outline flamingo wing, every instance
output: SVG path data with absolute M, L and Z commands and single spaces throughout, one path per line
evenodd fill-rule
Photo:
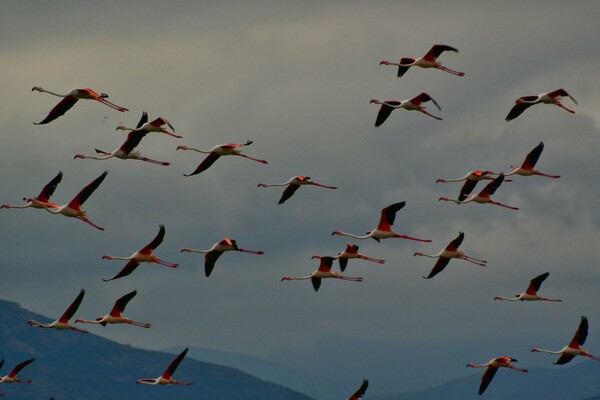
M 587 317 L 583 316 L 582 315 L 580 324 L 572 340 L 569 345 L 571 347 L 577 348 L 585 343 L 588 333 L 588 322 Z
M 136 124 L 136 129 L 142 128 L 141 127 L 142 125 L 148 122 L 148 116 L 147 112 L 144 111 L 142 114 L 142 116 L 139 121 L 137 125 Z
M 10 377 L 14 377 L 25 367 L 37 359 L 33 358 L 22 362 L 18 364 L 12 369 L 8 375 Z
M 432 48 L 422 57 L 426 60 L 433 60 L 438 57 L 445 51 L 452 51 L 457 52 L 459 51 L 455 48 L 447 45 L 437 44 L 436 44 L 432 46 Z
M 191 176 L 199 174 L 207 169 L 214 164 L 214 162 L 221 156 L 215 152 L 211 152 L 197 167 L 192 173 L 188 174 L 183 174 L 186 176 Z
M 117 299 L 112 310 L 111 311 L 110 315 L 120 315 L 125 309 L 129 301 L 134 298 L 137 294 L 137 290 L 135 290 Z
M 361 400 L 362 398 L 365 394 L 368 387 L 368 380 L 364 378 L 362 385 L 347 399 L 350 400 Z
M 406 201 L 404 201 L 392 204 L 382 209 L 378 229 L 387 230 L 394 224 L 397 211 L 401 209 L 406 205 Z
M 576 356 L 564 353 L 557 359 L 557 361 L 553 363 L 557 365 L 563 365 L 568 363 Z
M 105 282 L 113 280 L 118 279 L 131 274 L 140 264 L 140 263 L 133 259 L 126 264 L 120 272 L 119 272 L 113 277 L 109 279 L 103 279 Z
M 540 275 L 532 279 L 531 280 L 529 285 L 526 291 L 527 294 L 535 294 L 539 290 L 541 286 L 543 281 L 549 276 L 549 272 Z
M 451 251 L 456 251 L 460 245 L 461 245 L 464 238 L 464 234 L 463 232 L 459 232 L 459 234 L 454 240 L 450 242 L 446 248 L 446 250 Z
M 411 66 L 405 64 L 410 64 L 414 62 L 415 60 L 411 58 L 402 58 L 399 63 L 400 65 L 398 67 L 397 77 L 399 78 L 403 76 L 408 70 Z
M 545 143 L 541 142 L 535 148 L 528 153 L 524 162 L 520 168 L 532 170 L 538 160 L 544 148 L 544 144 Z
M 109 171 L 104 171 L 104 173 L 82 189 L 77 195 L 69 204 L 69 206 L 77 210 L 81 204 L 82 206 L 84 203 L 95 190 L 96 190 L 106 177 Z
M 504 175 L 505 174 L 501 173 L 495 179 L 486 185 L 484 189 L 480 192 L 480 196 L 485 197 L 483 196 L 488 196 L 494 194 L 497 189 L 502 183 L 504 179 Z
M 477 181 L 467 179 L 461 188 L 458 200 L 461 201 L 465 200 L 468 196 L 467 195 L 471 194 L 471 193 L 476 186 L 477 185 Z
M 81 289 L 80 293 L 63 314 L 58 321 L 62 323 L 67 323 L 73 316 L 79 307 L 85 295 L 85 290 Z
M 36 125 L 46 124 L 54 120 L 63 115 L 70 109 L 75 105 L 78 100 L 76 97 L 70 95 L 63 98 L 49 113 L 46 118 Z
M 50 182 L 45 185 L 40 193 L 36 198 L 38 200 L 42 202 L 48 202 L 58 185 L 62 181 L 63 174 L 61 170 Z
M 533 105 L 533 103 L 526 103 L 520 102 L 515 104 L 509 112 L 505 119 L 506 121 L 510 121 L 516 118 L 522 114 L 526 109 Z
M 432 101 L 440 111 L 441 109 L 439 105 L 430 95 L 424 92 L 423 92 L 409 101 L 417 105 L 428 101 Z
M 144 253 L 149 253 L 160 245 L 164 239 L 165 233 L 165 228 L 163 224 L 159 225 L 159 231 L 155 238 L 143 248 L 140 252 Z
M 552 98 L 559 96 L 564 97 L 568 97 L 576 104 L 578 104 L 576 100 L 565 90 L 561 88 L 549 93 L 549 96 L 554 97 Z
M 340 258 L 338 259 L 339 263 L 340 269 L 343 273 L 344 272 L 346 268 L 348 263 L 348 259 L 346 258 Z
M 218 259 L 223 253 L 222 251 L 218 251 L 214 250 L 205 254 L 205 273 L 206 277 L 209 277 L 213 270 L 216 262 Z
M 322 279 L 317 277 L 311 277 L 311 282 L 313 287 L 316 293 L 318 291 L 321 285 L 321 283 Z
M 484 393 L 484 392 L 487 388 L 494 377 L 498 369 L 498 367 L 490 366 L 489 365 L 487 369 L 481 378 L 481 382 L 480 387 L 478 393 L 480 395 Z
M 323 272 L 330 272 L 333 264 L 333 258 L 328 256 L 326 257 L 322 257 L 320 260 L 320 264 L 318 270 L 318 271 Z
M 170 379 L 171 377 L 175 372 L 181 362 L 185 357 L 189 349 L 190 348 L 185 348 L 178 356 L 173 359 L 163 374 L 162 377 L 166 379 Z
M 396 107 L 392 107 L 395 106 L 400 106 L 402 102 L 398 101 L 387 101 L 383 104 L 381 104 L 381 106 L 376 118 L 375 127 L 378 127 L 382 125 L 387 119 L 391 113 Z
M 450 260 L 450 258 L 444 257 L 439 257 L 436 263 L 427 277 L 423 277 L 426 279 L 430 279 L 444 270 L 444 269 L 448 264 Z
M 288 200 L 299 188 L 301 186 L 293 183 L 290 183 L 283 192 L 278 204 L 281 204 Z
M 147 131 L 137 129 L 130 132 L 126 140 L 120 148 L 123 152 L 125 156 L 132 152 L 134 148 L 138 146 L 141 141 L 148 133 Z
M 0 369 L 2 368 L 5 362 L 5 360 L 3 357 L 0 361 Z

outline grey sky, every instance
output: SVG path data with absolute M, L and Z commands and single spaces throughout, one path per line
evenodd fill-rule
M 88 291 L 78 314 L 86 318 L 104 315 L 118 297 L 136 288 L 139 294 L 126 309 L 132 318 L 153 323 L 149 331 L 120 326 L 94 329 L 94 333 L 135 346 L 156 349 L 178 346 L 199 346 L 257 355 L 316 370 L 355 383 L 368 376 L 374 394 L 430 386 L 467 373 L 463 365 L 506 354 L 519 358 L 523 366 L 551 366 L 549 357 L 528 354 L 530 347 L 560 347 L 570 340 L 582 314 L 591 320 L 587 348 L 600 354 L 600 312 L 597 307 L 600 276 L 594 251 L 600 237 L 598 200 L 600 101 L 597 2 L 331 2 L 324 6 L 316 2 L 169 2 L 94 2 L 8 2 L 2 4 L 0 39 L 2 82 L 2 203 L 18 204 L 23 196 L 33 196 L 61 169 L 65 175 L 52 200 L 64 204 L 106 168 L 110 175 L 84 206 L 91 220 L 107 229 L 103 233 L 77 221 L 35 210 L 1 210 L 3 254 L 1 296 L 50 317 L 59 315 L 83 287 Z M 306 275 L 318 267 L 311 254 L 337 254 L 349 238 L 329 236 L 335 228 L 360 234 L 376 226 L 381 208 L 398 200 L 408 203 L 397 215 L 395 231 L 434 240 L 430 245 L 401 240 L 354 241 L 366 255 L 388 260 L 384 266 L 351 260 L 346 274 L 366 278 L 362 283 L 324 281 L 317 294 L 308 282 L 279 282 L 282 275 Z M 435 184 L 436 177 L 458 177 L 474 169 L 508 170 L 542 140 L 546 145 L 537 167 L 562 178 L 516 177 L 497 191 L 495 199 L 522 208 L 516 212 L 487 205 L 456 205 L 436 201 L 442 195 L 456 197 L 461 184 Z M 173 162 L 169 167 L 119 160 L 73 160 L 74 154 L 117 149 L 125 137 L 116 124 L 134 125 L 143 111 L 169 119 L 183 139 L 149 133 L 137 149 L 148 157 Z M 72 87 L 87 87 L 110 94 L 110 100 L 131 110 L 122 114 L 94 102 L 82 101 L 54 123 L 34 127 L 60 99 L 29 90 L 35 85 L 64 94 Z M 166 225 L 166 238 L 155 254 L 181 266 L 176 270 L 152 264 L 140 266 L 131 276 L 104 284 L 125 264 L 101 259 L 104 254 L 128 256 L 155 237 L 160 223 Z M 380 129 L 373 127 L 378 108 L 368 100 L 409 99 L 425 90 L 440 103 L 442 122 L 418 113 L 397 109 Z M 422 280 L 436 260 L 412 257 L 415 250 L 436 253 L 460 232 L 466 232 L 461 250 L 489 261 L 486 269 L 455 260 L 433 280 Z M 199 176 L 185 178 L 205 156 L 175 150 L 179 144 L 204 148 L 253 139 L 245 154 L 270 161 L 266 166 L 237 157 L 224 157 Z M 422 56 L 436 42 L 460 49 L 439 57 L 444 65 L 467 73 L 461 78 L 439 71 L 413 68 L 399 80 L 394 67 L 379 66 L 379 61 Z M 535 106 L 510 123 L 503 120 L 516 98 L 563 87 L 577 99 L 574 116 L 550 104 Z M 235 238 L 241 247 L 266 251 L 262 256 L 239 253 L 224 253 L 210 278 L 203 277 L 203 255 L 180 253 L 182 247 L 208 248 L 225 236 Z M 541 293 L 564 300 L 562 304 L 494 303 L 493 296 L 521 293 L 531 277 L 550 271 Z M 276 204 L 284 188 L 256 188 L 258 182 L 283 182 L 295 175 L 307 175 L 338 190 L 303 187 L 284 205 Z

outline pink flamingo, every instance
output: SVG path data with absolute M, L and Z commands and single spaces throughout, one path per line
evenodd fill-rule
M 403 108 L 410 111 L 418 111 L 438 120 L 442 120 L 442 118 L 431 114 L 427 112 L 423 103 L 430 101 L 432 101 L 441 112 L 441 109 L 439 105 L 431 96 L 424 92 L 411 99 L 401 100 L 395 100 L 381 101 L 377 99 L 371 99 L 370 103 L 380 104 L 381 106 L 376 119 L 375 127 L 381 126 L 386 120 L 394 109 Z
M 147 122 L 147 116 L 145 121 L 140 127 L 139 125 L 135 128 L 129 128 L 123 125 L 118 125 L 115 130 L 128 130 L 133 132 L 138 131 L 143 131 L 147 133 L 152 132 L 158 132 L 163 133 L 176 138 L 182 138 L 182 136 L 175 134 L 175 130 L 171 123 L 163 117 L 159 117 L 153 120 L 154 121 Z M 174 132 L 171 132 L 162 127 L 166 125 Z
M 60 182 L 61 182 L 63 175 L 61 170 L 53 179 L 44 186 L 42 190 L 38 196 L 33 198 L 41 202 L 46 203 L 50 207 L 57 208 L 60 207 L 56 204 L 48 202 L 52 195 Z M 14 205 L 4 204 L 0 206 L 0 208 L 13 208 L 20 209 L 27 208 L 31 207 L 40 209 L 45 207 L 35 202 L 31 199 L 23 198 L 23 201 L 27 202 L 23 205 Z
M 282 277 L 280 281 L 301 280 L 306 280 L 310 279 L 312 284 L 315 291 L 318 291 L 321 285 L 321 280 L 327 278 L 332 278 L 349 281 L 358 282 L 362 282 L 363 278 L 361 277 L 350 277 L 342 275 L 339 272 L 331 270 L 333 262 L 333 257 L 328 256 L 324 257 L 319 256 L 315 257 L 312 258 L 320 258 L 320 263 L 319 268 L 310 274 L 306 276 L 301 277 L 287 276 Z
M 13 367 L 13 369 L 5 376 L 0 377 L 0 383 L 14 383 L 16 382 L 29 384 L 32 380 L 26 380 L 18 378 L 17 374 L 25 367 L 34 361 L 35 361 L 35 357 L 22 362 Z M 4 360 L 2 360 L 2 364 L 0 366 L 3 364 Z
M 183 382 L 175 380 L 172 376 L 179 365 L 188 352 L 188 348 L 185 348 L 185 350 L 172 360 L 167 368 L 162 375 L 156 378 L 141 378 L 136 380 L 136 384 L 161 385 L 175 384 L 180 385 L 191 385 L 193 382 Z
M 535 148 L 528 153 L 525 160 L 521 166 L 510 166 L 514 170 L 504 175 L 508 176 L 516 174 L 523 176 L 528 176 L 535 175 L 547 177 L 552 178 L 560 178 L 560 175 L 554 175 L 546 174 L 534 169 L 535 166 L 544 148 L 544 143 L 540 142 Z
M 436 59 L 445 51 L 459 52 L 456 48 L 447 45 L 435 44 L 422 58 L 401 58 L 400 63 L 394 63 L 384 60 L 380 62 L 380 65 L 393 65 L 398 66 L 397 78 L 401 78 L 411 66 L 416 66 L 423 68 L 435 68 L 459 76 L 465 76 L 464 72 L 455 71 L 441 65 Z
M 80 293 L 63 314 L 59 319 L 50 323 L 41 323 L 35 320 L 28 320 L 27 323 L 31 326 L 43 328 L 52 328 L 60 330 L 72 330 L 84 333 L 88 333 L 88 331 L 83 330 L 76 327 L 70 324 L 69 321 L 72 317 L 79 307 L 83 299 L 85 294 L 85 290 L 81 289 Z
M 47 212 L 54 214 L 61 214 L 68 217 L 76 218 L 83 221 L 99 230 L 105 231 L 103 230 L 105 229 L 91 222 L 87 217 L 87 212 L 80 208 L 89 197 L 100 185 L 108 174 L 106 170 L 104 173 L 82 189 L 68 204 L 57 207 L 55 211 L 49 207 L 56 207 L 56 205 L 36 199 L 27 200 L 41 205 Z
M 135 290 L 117 299 L 111 311 L 106 316 L 99 317 L 94 320 L 88 320 L 81 318 L 74 321 L 77 323 L 85 323 L 98 324 L 105 326 L 108 324 L 116 324 L 123 323 L 145 328 L 150 328 L 152 324 L 133 321 L 122 314 L 130 300 L 137 295 L 137 291 Z
M 461 259 L 478 265 L 483 267 L 487 266 L 487 261 L 478 259 L 468 256 L 458 249 L 464 238 L 464 233 L 459 231 L 459 235 L 442 250 L 438 254 L 432 255 L 421 252 L 415 252 L 413 256 L 423 256 L 433 258 L 438 258 L 438 260 L 429 274 L 425 279 L 430 279 L 442 271 L 448 264 L 451 258 Z
M 144 161 L 165 166 L 171 165 L 170 163 L 151 159 L 143 156 L 138 152 L 133 152 L 134 148 L 138 146 L 141 141 L 148 132 L 148 131 L 137 129 L 131 131 L 128 135 L 126 141 L 117 149 L 111 152 L 106 152 L 101 150 L 95 149 L 96 153 L 100 156 L 88 156 L 81 154 L 76 154 L 73 159 L 86 159 L 105 160 L 110 158 L 131 159 Z M 147 119 L 147 113 L 144 112 L 140 121 L 138 124 L 138 129 Z
M 474 195 L 472 194 L 463 194 L 469 198 L 467 198 L 462 200 L 458 199 L 451 199 L 447 197 L 440 197 L 438 201 L 449 201 L 453 202 L 457 204 L 465 204 L 470 202 L 474 202 L 482 204 L 486 204 L 487 203 L 500 206 L 514 210 L 518 210 L 519 208 L 503 204 L 495 201 L 491 199 L 491 195 L 493 195 L 497 189 L 502 183 L 505 175 L 502 173 L 491 182 L 487 184 L 485 188 L 479 193 Z
M 348 399 L 349 400 L 361 400 L 365 394 L 368 387 L 368 383 L 369 383 L 367 379 L 363 379 L 363 383 L 362 384 Z
M 448 179 L 440 178 L 436 180 L 436 183 L 444 183 L 465 181 L 460 191 L 459 195 L 458 200 L 465 200 L 468 194 L 472 193 L 473 190 L 479 181 L 484 180 L 492 180 L 496 179 L 491 175 L 498 175 L 501 173 L 497 173 L 490 170 L 477 170 L 467 173 L 463 178 Z M 511 182 L 511 179 L 504 179 L 504 182 Z
M 177 147 L 177 150 L 190 150 L 202 153 L 209 154 L 197 167 L 192 173 L 183 175 L 185 176 L 190 176 L 199 174 L 209 168 L 219 157 L 229 155 L 239 156 L 268 165 L 267 161 L 251 157 L 241 153 L 241 151 L 236 149 L 241 147 L 248 146 L 254 142 L 248 140 L 245 144 L 237 143 L 229 143 L 216 146 L 209 150 L 202 150 L 182 145 Z
M 49 113 L 45 119 L 38 123 L 33 123 L 36 125 L 46 124 L 65 114 L 65 112 L 74 106 L 78 100 L 83 99 L 95 100 L 116 110 L 121 112 L 128 111 L 128 109 L 123 107 L 118 106 L 106 100 L 109 96 L 105 93 L 98 93 L 91 89 L 87 88 L 73 88 L 66 94 L 59 94 L 46 90 L 38 86 L 34 86 L 31 91 L 45 92 L 63 98 Z
M 487 368 L 481 379 L 481 382 L 478 393 L 480 395 L 484 393 L 487 388 L 494 377 L 498 369 L 502 367 L 511 369 L 522 372 L 528 372 L 528 370 L 519 368 L 509 363 L 512 362 L 517 362 L 517 360 L 513 358 L 506 356 L 500 356 L 502 357 L 495 358 L 484 364 L 475 364 L 471 363 L 467 364 L 467 367 L 487 367 Z
M 359 247 L 352 243 L 346 243 L 346 249 L 339 253 L 333 258 L 338 260 L 340 267 L 340 271 L 344 272 L 347 266 L 349 259 L 361 259 L 372 262 L 381 264 L 385 263 L 385 260 L 368 257 L 358 252 Z M 314 255 L 313 258 L 322 258 L 318 255 Z
M 547 104 L 553 104 L 571 113 L 574 113 L 574 111 L 564 106 L 560 101 L 560 97 L 569 97 L 576 104 L 578 104 L 574 98 L 564 89 L 560 88 L 551 92 L 540 94 L 536 96 L 526 96 L 518 98 L 506 118 L 506 122 L 514 119 L 521 115 L 526 109 L 533 105 L 542 103 Z
M 101 259 L 118 260 L 127 260 L 128 262 L 115 276 L 109 279 L 103 279 L 105 282 L 121 278 L 130 274 L 143 262 L 150 263 L 157 263 L 169 267 L 174 268 L 178 267 L 178 264 L 166 262 L 153 255 L 153 251 L 162 243 L 165 233 L 164 225 L 159 225 L 159 232 L 153 240 L 141 249 L 128 257 L 117 257 L 109 255 L 104 255 Z
M 228 238 L 225 238 L 219 242 L 214 244 L 209 250 L 200 250 L 189 248 L 185 248 L 181 249 L 181 252 L 205 253 L 205 273 L 206 277 L 209 277 L 214 268 L 216 262 L 223 253 L 227 251 L 233 251 L 242 252 L 261 255 L 265 253 L 262 251 L 249 250 L 238 247 L 236 240 Z
M 513 298 L 507 298 L 500 296 L 494 297 L 494 300 L 519 301 L 541 301 L 560 302 L 563 300 L 557 299 L 552 299 L 541 297 L 537 294 L 544 280 L 549 276 L 549 271 L 536 277 L 532 278 L 526 291 L 522 293 L 517 295 Z
M 560 354 L 560 356 L 554 364 L 557 365 L 561 365 L 569 363 L 575 356 L 582 356 L 599 361 L 600 361 L 600 357 L 597 357 L 591 354 L 585 349 L 582 346 L 586 341 L 588 333 L 588 322 L 587 317 L 583 316 L 581 318 L 580 324 L 574 336 L 569 344 L 558 351 L 554 351 L 537 348 L 533 348 L 530 352 L 541 352 L 553 354 Z
M 305 185 L 311 185 L 331 189 L 338 189 L 334 186 L 329 186 L 325 185 L 312 181 L 310 177 L 306 176 L 294 176 L 286 182 L 269 184 L 265 183 L 259 183 L 257 187 L 283 186 L 287 186 L 282 195 L 278 203 L 278 204 L 282 204 L 287 200 L 298 190 L 300 186 Z
M 396 213 L 406 205 L 405 201 L 392 204 L 382 209 L 379 223 L 377 227 L 371 231 L 368 231 L 364 236 L 359 236 L 338 230 L 333 231 L 331 235 L 342 235 L 352 237 L 358 239 L 363 239 L 372 238 L 380 243 L 380 239 L 395 238 L 400 238 L 424 242 L 431 242 L 431 240 L 425 239 L 421 239 L 405 235 L 398 234 L 392 230 L 396 215 Z

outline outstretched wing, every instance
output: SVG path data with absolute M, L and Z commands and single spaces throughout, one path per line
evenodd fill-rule
M 58 185 L 62 181 L 63 174 L 61 170 L 50 182 L 45 185 L 40 193 L 36 198 L 38 200 L 42 202 L 48 202 Z
M 317 277 L 311 277 L 311 282 L 316 293 L 316 291 L 318 291 L 321 285 L 321 283 L 322 279 Z
M 148 133 L 147 131 L 137 129 L 132 131 L 128 135 L 126 141 L 122 145 L 120 149 L 122 150 L 125 156 L 132 152 L 134 148 L 138 146 L 141 141 Z
M 397 77 L 399 78 L 403 76 L 408 70 L 410 67 L 410 65 L 407 66 L 403 65 L 399 65 L 398 68 Z M 412 64 L 415 60 L 411 58 L 402 58 L 399 63 L 400 64 Z
M 426 279 L 430 279 L 444 270 L 444 269 L 448 264 L 450 260 L 450 258 L 444 257 L 439 257 L 436 263 L 430 273 L 427 277 L 423 277 Z
M 136 261 L 132 259 L 126 264 L 120 272 L 119 272 L 113 277 L 109 279 L 103 279 L 103 281 L 107 282 L 113 280 L 121 278 L 130 274 L 140 265 L 139 262 Z
M 148 122 L 148 116 L 147 112 L 144 111 L 136 127 L 136 129 L 140 128 L 141 126 L 147 122 Z
M 205 254 L 205 273 L 206 277 L 209 277 L 213 270 L 216 262 L 218 259 L 223 253 L 222 251 L 218 251 L 214 250 Z
M 63 314 L 58 321 L 62 323 L 67 323 L 73 316 L 79 307 L 83 299 L 85 294 L 85 290 L 81 289 L 80 293 Z
M 10 377 L 14 377 L 25 367 L 37 359 L 33 358 L 22 362 L 18 364 L 12 369 L 8 375 Z
M 451 251 L 456 251 L 460 245 L 461 245 L 464 238 L 464 234 L 463 232 L 459 232 L 459 234 L 454 240 L 450 242 L 446 248 L 446 250 Z
M 478 393 L 480 395 L 484 393 L 484 392 L 487 388 L 494 377 L 498 369 L 498 367 L 488 366 L 487 370 L 486 370 L 481 379 L 481 383 L 480 386 Z
M 569 345 L 570 347 L 574 347 L 576 348 L 584 344 L 586 340 L 588 333 L 588 322 L 587 317 L 583 316 L 582 315 L 580 324 L 572 340 Z
M 192 173 L 188 174 L 184 174 L 184 176 L 191 176 L 199 174 L 207 169 L 214 164 L 214 162 L 221 156 L 215 152 L 211 152 L 197 167 Z
M 531 280 L 529 285 L 526 291 L 527 294 L 535 294 L 540 288 L 543 281 L 549 276 L 549 272 L 540 275 L 532 279 Z
M 152 252 L 152 250 L 156 249 L 162 242 L 164 238 L 165 234 L 165 228 L 163 224 L 159 225 L 159 231 L 155 238 L 143 248 L 140 252 L 143 253 L 147 254 Z
M 175 372 L 179 365 L 186 355 L 189 349 L 190 348 L 185 348 L 177 357 L 173 359 L 163 374 L 162 377 L 166 379 L 171 379 L 172 376 Z
M 435 44 L 423 57 L 423 59 L 430 61 L 431 61 L 438 57 L 445 51 L 449 51 L 458 52 L 456 48 L 446 45 L 439 44 Z
M 347 399 L 350 400 L 361 400 L 362 398 L 365 394 L 368 387 L 368 380 L 364 378 L 362 385 Z
M 346 268 L 348 263 L 348 259 L 346 258 L 340 258 L 338 259 L 339 263 L 340 269 L 343 273 L 344 272 Z
M 70 109 L 74 106 L 78 99 L 72 96 L 66 96 L 51 110 L 44 120 L 36 124 L 37 125 L 46 124 L 54 120 L 63 115 Z
M 461 188 L 458 200 L 461 201 L 465 200 L 468 196 L 467 195 L 471 194 L 473 190 L 476 186 L 478 182 L 479 181 L 473 180 L 471 180 L 467 179 Z
M 519 102 L 521 103 L 516 103 L 509 112 L 505 119 L 506 121 L 510 121 L 516 118 L 522 114 L 526 109 L 533 105 L 532 103 L 525 103 Z
M 117 299 L 112 310 L 110 314 L 113 315 L 120 315 L 125 309 L 129 301 L 134 298 L 137 294 L 137 290 L 135 290 Z
M 281 204 L 288 200 L 299 188 L 301 186 L 293 183 L 290 183 L 283 192 L 278 204 Z
M 488 196 L 494 194 L 497 189 L 502 183 L 504 180 L 504 175 L 505 174 L 501 173 L 495 179 L 486 185 L 484 189 L 480 192 L 480 196 L 485 197 L 483 196 Z
M 394 101 L 386 101 L 383 105 L 382 103 L 376 118 L 375 127 L 378 127 L 382 125 L 387 119 L 391 113 L 391 112 L 396 108 L 391 106 L 398 106 L 402 103 L 399 101 Z
M 526 157 L 526 158 L 521 167 L 521 168 L 531 170 L 536 164 L 544 148 L 544 143 L 540 142 L 534 149 L 530 151 Z
M 394 224 L 397 211 L 401 209 L 406 205 L 406 201 L 404 201 L 392 204 L 382 209 L 378 229 L 384 230 L 388 230 Z
M 69 207 L 76 209 L 79 209 L 79 206 L 84 204 L 84 203 L 95 190 L 96 190 L 106 177 L 109 171 L 104 171 L 104 173 L 82 189 L 73 200 L 69 203 Z

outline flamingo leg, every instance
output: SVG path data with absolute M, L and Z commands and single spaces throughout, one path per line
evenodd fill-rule
M 150 328 L 151 326 L 151 324 L 147 323 L 145 323 L 129 320 L 128 323 L 135 326 L 146 328 Z
M 361 277 L 355 277 L 339 276 L 338 279 L 349 281 L 358 282 L 362 282 L 363 280 L 363 278 Z
M 385 263 L 385 260 L 381 259 L 378 259 L 365 256 L 361 255 L 358 258 L 373 262 L 381 264 Z
M 178 266 L 179 265 L 175 263 L 171 263 L 158 259 L 156 259 L 155 262 L 161 265 L 167 266 L 173 268 L 177 268 Z
M 561 177 L 559 176 L 561 175 L 552 175 L 540 172 L 541 171 L 534 171 L 535 175 L 536 175 L 547 177 L 556 179 Z
M 321 187 L 331 189 L 337 189 L 337 187 L 333 186 L 329 186 L 321 184 L 315 182 L 311 182 L 310 185 L 318 186 Z
M 432 240 L 425 239 L 421 239 L 405 235 L 403 235 L 397 234 L 393 237 L 400 238 L 417 241 L 424 242 L 431 242 Z
M 147 158 L 148 157 L 131 157 L 137 160 L 145 161 L 148 162 L 165 166 L 169 166 L 170 164 L 170 162 L 164 162 Z
M 268 164 L 268 162 L 266 160 L 258 159 L 242 154 L 236 154 L 238 155 L 248 159 L 256 161 L 264 164 Z
M 183 136 L 175 134 L 163 129 L 161 129 L 160 132 L 161 132 L 168 135 L 172 136 L 176 138 L 183 138 Z
M 453 70 L 443 66 L 438 66 L 437 68 L 446 72 L 459 76 L 463 76 L 466 74 L 463 72 L 461 72 Z
M 553 103 L 557 106 L 564 109 L 565 110 L 571 113 L 575 113 L 576 112 L 566 107 L 561 103 L 559 102 L 555 102 L 557 103 Z
M 97 98 L 96 100 L 118 111 L 124 112 L 125 111 L 129 111 L 127 108 L 119 106 L 103 98 Z
M 425 110 L 417 110 L 433 118 L 438 120 L 442 120 L 442 118 L 431 114 Z
M 87 217 L 79 216 L 75 218 L 77 218 L 90 225 L 99 230 L 100 230 L 104 231 L 105 229 L 104 228 L 97 225 L 90 221 Z
M 520 210 L 518 209 L 520 208 L 507 205 L 494 201 L 491 201 L 490 199 L 490 204 L 492 204 L 507 208 L 515 210 Z

